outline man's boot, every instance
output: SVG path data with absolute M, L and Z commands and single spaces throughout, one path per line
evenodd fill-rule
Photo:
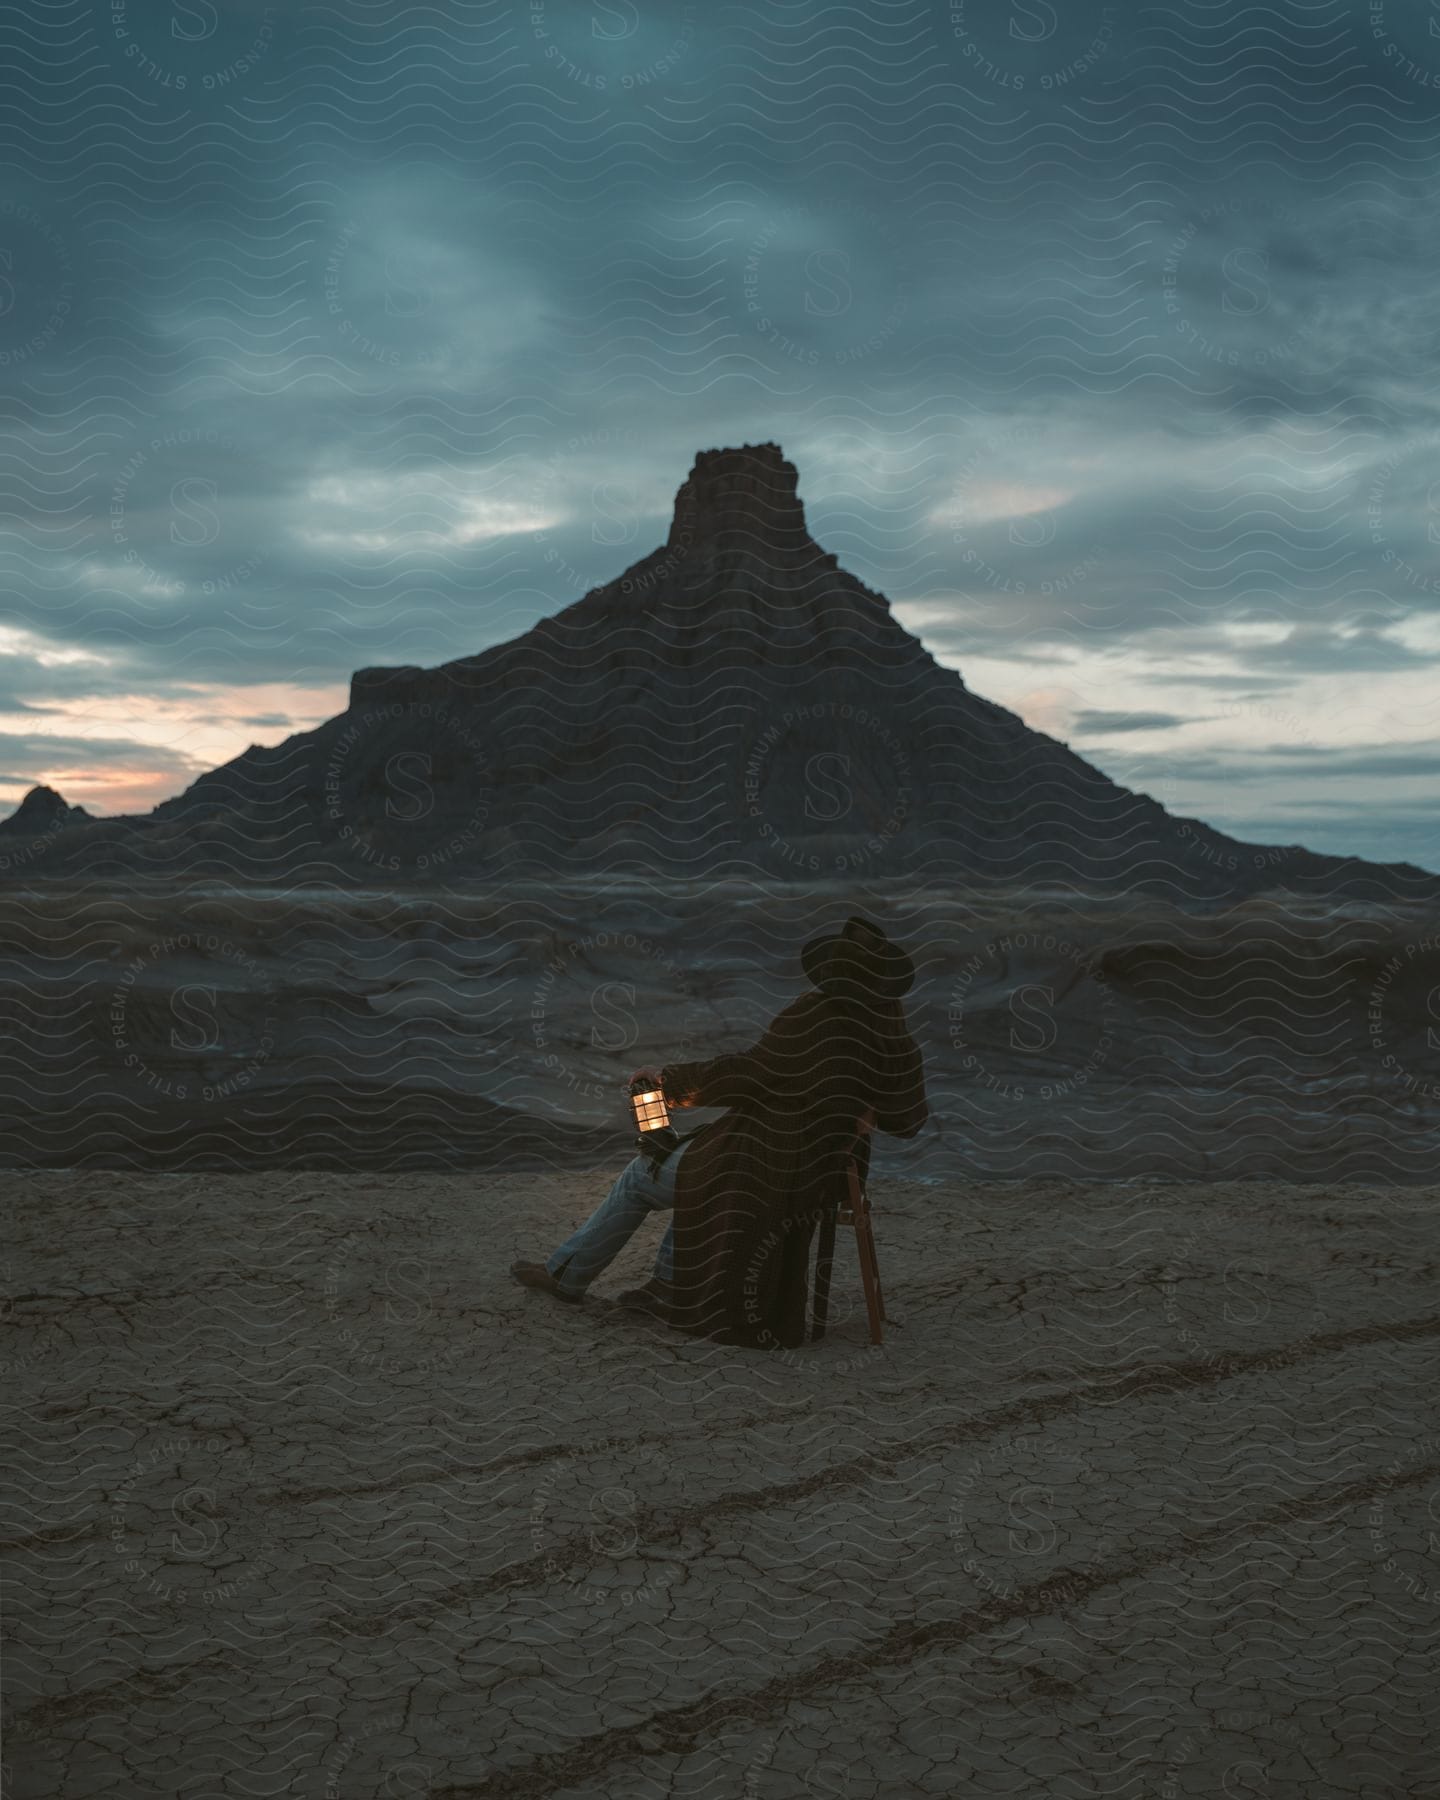
M 568 1303 L 579 1304 L 585 1299 L 584 1291 L 566 1290 L 542 1263 L 518 1261 L 511 1265 L 511 1275 L 523 1285 L 537 1289 Z

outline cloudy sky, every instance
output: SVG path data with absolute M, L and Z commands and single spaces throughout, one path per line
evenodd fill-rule
M 252 742 L 273 743 L 340 710 L 355 666 L 446 661 L 511 636 L 654 547 L 697 448 L 775 438 L 797 463 L 814 532 L 975 688 L 1169 806 L 1245 836 L 1440 868 L 1433 796 L 1440 765 L 1440 479 L 1434 219 L 1440 170 L 1440 4 L 1411 0 L 1278 0 L 1267 7 L 1028 0 L 785 0 L 764 7 L 670 0 L 449 0 L 415 9 L 361 0 L 63 0 L 11 15 L 0 237 L 0 384 L 6 404 L 0 629 L 0 810 L 43 780 L 99 813 L 146 809 Z

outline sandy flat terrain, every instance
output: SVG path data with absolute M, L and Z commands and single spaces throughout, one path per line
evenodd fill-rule
M 546 1249 L 589 1209 L 613 1169 L 525 1177 L 42 1173 L 11 1179 L 8 1286 L 11 1428 L 7 1791 L 20 1800 L 247 1797 L 840 1797 L 968 1794 L 1397 1796 L 1426 1790 L 1440 1600 L 1440 1424 L 1435 1402 L 1437 1188 L 875 1183 L 880 1251 L 896 1326 L 884 1351 L 870 1351 L 847 1241 L 827 1341 L 777 1358 L 690 1341 L 626 1315 L 599 1294 L 575 1310 L 517 1288 L 503 1272 L 514 1255 Z M 645 1270 L 658 1219 L 600 1284 L 612 1294 Z

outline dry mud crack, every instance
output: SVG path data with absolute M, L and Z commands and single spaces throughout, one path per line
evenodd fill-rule
M 1351 1484 L 1338 1492 L 1316 1495 L 1190 1541 L 1167 1543 L 1143 1558 L 1083 1571 L 1060 1570 L 1033 1588 L 1022 1590 L 1004 1603 L 994 1602 L 921 1627 L 896 1626 L 859 1656 L 826 1659 L 798 1673 L 753 1690 L 652 1717 L 641 1727 L 614 1732 L 568 1751 L 474 1785 L 455 1785 L 435 1790 L 436 1800 L 498 1800 L 501 1794 L 525 1798 L 552 1794 L 659 1743 L 667 1750 L 692 1750 L 698 1740 L 730 1720 L 763 1720 L 797 1701 L 867 1677 L 883 1667 L 900 1668 L 1018 1620 L 1043 1617 L 1055 1611 L 1057 1587 L 1072 1601 L 1142 1575 L 1152 1569 L 1202 1555 L 1233 1540 L 1261 1533 L 1268 1525 L 1289 1524 L 1312 1516 L 1323 1520 L 1368 1501 L 1392 1485 L 1383 1481 Z M 1440 1474 L 1440 1461 L 1399 1478 L 1407 1485 L 1435 1481 Z
M 508 1261 L 563 1236 L 604 1185 L 592 1176 L 305 1178 L 303 1199 L 260 1177 L 107 1178 L 110 1207 L 81 1207 L 88 1176 L 46 1172 L 14 1183 L 9 1278 L 7 1793 L 23 1797 L 440 1796 L 752 1797 L 1089 1793 L 1403 1796 L 1425 1791 L 1440 1604 L 1440 1425 L 1435 1398 L 1436 1191 L 1256 1186 L 900 1186 L 875 1193 L 886 1286 L 904 1326 L 878 1354 L 868 1349 L 856 1271 L 842 1263 L 826 1342 L 772 1358 L 681 1339 L 606 1302 L 563 1309 L 507 1280 Z M 605 1277 L 612 1295 L 645 1270 L 659 1222 Z

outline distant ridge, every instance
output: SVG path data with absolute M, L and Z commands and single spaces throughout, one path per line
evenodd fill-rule
M 0 838 L 33 838 L 52 834 L 70 825 L 84 823 L 92 817 L 83 806 L 71 806 L 57 790 L 45 785 L 39 785 L 29 790 L 14 814 L 0 822 Z
M 1419 869 L 1239 842 L 1114 783 L 1068 748 L 975 694 L 893 618 L 888 601 L 846 571 L 810 537 L 795 468 L 774 443 L 702 451 L 677 495 L 667 542 L 620 575 L 512 640 L 437 668 L 365 668 L 354 674 L 347 712 L 276 747 L 253 747 L 143 818 L 67 822 L 25 872 L 199 876 L 245 881 L 434 881 L 612 872 L 756 876 L 804 881 L 859 874 L 1225 897 L 1277 886 L 1385 901 L 1439 895 L 1440 878 Z

